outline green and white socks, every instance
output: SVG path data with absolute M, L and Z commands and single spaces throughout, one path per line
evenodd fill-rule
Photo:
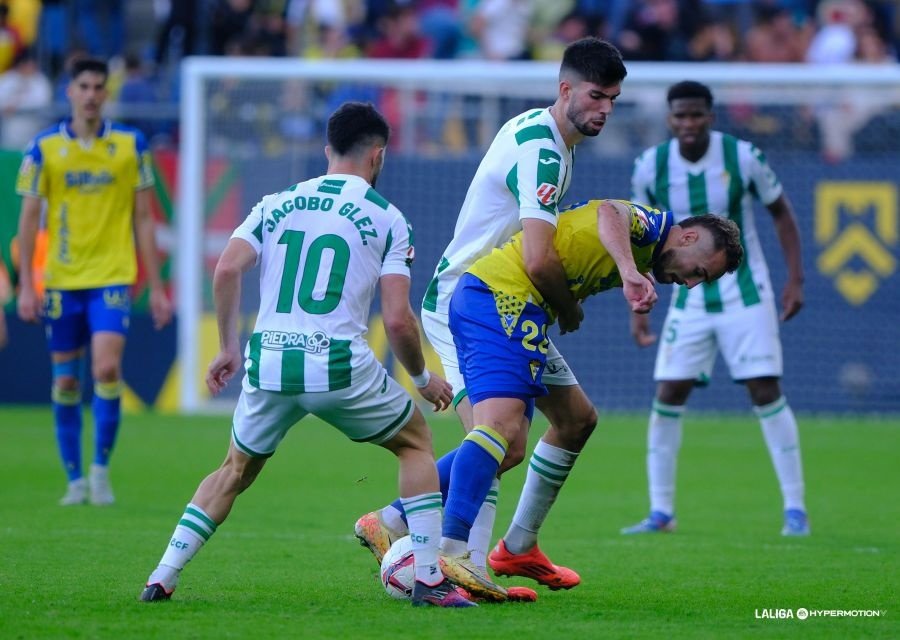
M 180 572 L 184 567 L 194 556 L 217 529 L 216 523 L 197 505 L 189 503 L 176 528 L 158 567 L 148 578 L 147 584 L 161 583 L 166 590 L 170 591 L 175 588 Z
M 677 458 L 682 439 L 682 423 L 686 406 L 669 405 L 654 399 L 648 425 L 648 436 L 647 469 L 651 512 L 660 512 L 670 516 L 674 515 L 674 504 Z
M 405 498 L 401 497 L 401 501 L 406 515 L 415 561 L 415 576 L 417 581 L 433 586 L 439 583 L 444 579 L 438 564 L 438 552 L 441 535 L 441 518 L 442 498 L 440 492 L 422 494 Z
M 538 532 L 574 465 L 578 454 L 548 444 L 541 439 L 536 446 L 530 459 L 525 482 L 511 525 L 503 539 L 508 550 L 514 554 L 525 553 L 537 544 Z
M 799 435 L 796 419 L 784 396 L 769 405 L 754 406 L 754 411 L 758 416 L 765 441 L 769 451 L 782 492 L 785 510 L 792 509 L 806 511 L 804 497 L 805 492 L 799 444 Z

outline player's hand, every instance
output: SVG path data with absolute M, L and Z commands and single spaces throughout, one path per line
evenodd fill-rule
M 566 312 L 560 312 L 558 316 L 558 322 L 560 335 L 576 331 L 579 327 L 584 318 L 584 313 L 580 302 L 576 302 L 572 309 Z
M 649 313 L 655 304 L 658 298 L 654 285 L 654 282 L 650 276 L 637 272 L 623 275 L 623 293 L 630 307 L 631 311 L 641 314 Z
M 20 318 L 26 322 L 37 322 L 40 318 L 42 314 L 42 301 L 33 288 L 29 287 L 22 287 L 19 292 L 17 303 L 17 311 Z
M 453 398 L 452 388 L 450 384 L 440 376 L 430 371 L 430 378 L 428 384 L 421 388 L 417 387 L 417 390 L 422 397 L 433 405 L 433 409 L 436 413 L 449 407 Z
M 158 330 L 165 326 L 171 321 L 173 313 L 173 307 L 165 291 L 160 287 L 153 287 L 150 293 L 150 305 L 154 328 Z
M 225 388 L 230 380 L 239 369 L 242 361 L 239 349 L 221 350 L 215 357 L 209 366 L 206 378 L 206 384 L 211 394 L 215 396 Z
M 804 303 L 802 286 L 802 282 L 793 281 L 789 281 L 785 286 L 782 296 L 782 311 L 780 318 L 782 322 L 789 320 L 797 314 L 801 309 Z
M 651 345 L 657 340 L 657 336 L 650 331 L 650 324 L 648 315 L 644 314 L 632 313 L 630 317 L 630 326 L 632 336 L 638 346 L 643 348 Z

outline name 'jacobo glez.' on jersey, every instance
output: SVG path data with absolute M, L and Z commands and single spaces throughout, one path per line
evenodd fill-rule
M 274 231 L 280 220 L 295 211 L 332 211 L 335 203 L 334 199 L 329 197 L 321 198 L 317 196 L 309 196 L 298 195 L 293 198 L 289 198 L 280 203 L 279 207 L 272 210 L 270 217 L 265 220 L 266 230 L 270 232 Z M 377 230 L 372 227 L 372 220 L 367 216 L 357 217 L 363 210 L 353 202 L 344 202 L 335 213 L 352 222 L 359 231 L 360 236 L 364 245 L 368 244 L 367 237 L 378 237 Z M 342 185 L 336 187 L 332 185 L 322 185 L 326 188 L 336 188 L 338 194 Z M 324 182 L 338 183 L 342 181 L 335 181 L 325 180 Z

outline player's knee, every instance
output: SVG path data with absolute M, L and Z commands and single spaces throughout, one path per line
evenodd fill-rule
M 95 363 L 92 367 L 92 377 L 96 382 L 105 383 L 114 383 L 118 382 L 121 376 L 120 368 L 118 364 L 114 362 L 101 362 L 103 361 Z
M 517 466 L 525 459 L 526 451 L 525 445 L 517 442 L 510 443 L 510 445 L 502 462 L 498 471 L 498 475 L 499 475 Z
M 779 399 L 782 394 L 778 378 L 770 377 L 748 380 L 746 383 L 752 402 L 755 406 L 764 406 L 772 403 Z

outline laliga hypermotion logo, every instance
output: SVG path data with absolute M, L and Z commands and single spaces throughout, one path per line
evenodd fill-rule
M 878 287 L 881 279 L 885 279 L 896 271 L 896 260 L 891 250 L 898 243 L 897 191 L 895 184 L 888 182 L 822 182 L 816 188 L 815 235 L 816 242 L 822 249 L 816 262 L 820 272 L 833 279 L 836 288 L 849 303 L 859 306 L 865 303 Z M 841 225 L 842 214 L 847 221 Z

